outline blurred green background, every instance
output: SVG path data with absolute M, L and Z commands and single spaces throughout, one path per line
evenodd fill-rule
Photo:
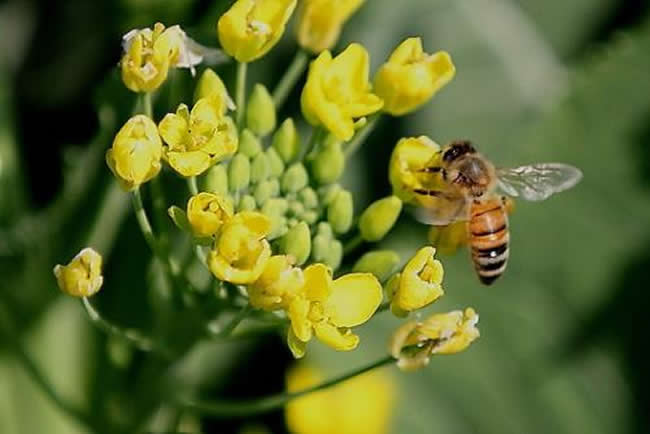
M 392 418 L 393 433 L 646 433 L 650 424 L 650 384 L 648 343 L 650 286 L 650 5 L 644 0 L 402 0 L 369 0 L 345 28 L 339 47 L 356 40 L 370 49 L 373 71 L 405 36 L 421 35 L 427 50 L 449 50 L 457 67 L 457 78 L 420 112 L 400 119 L 385 119 L 347 168 L 344 183 L 355 193 L 357 210 L 390 191 L 385 171 L 391 149 L 400 137 L 425 134 L 442 144 L 454 138 L 471 138 L 498 166 L 560 160 L 580 167 L 586 176 L 578 188 L 542 203 L 519 203 L 511 219 L 512 257 L 507 274 L 490 289 L 479 285 L 465 252 L 445 259 L 446 296 L 426 311 L 442 311 L 471 305 L 481 314 L 481 337 L 466 353 L 432 360 L 431 366 L 411 375 L 390 371 L 400 388 Z M 120 123 L 128 117 L 135 97 L 121 86 L 116 72 L 122 34 L 134 27 L 178 23 L 203 44 L 216 46 L 215 20 L 230 2 L 195 0 L 13 0 L 0 2 L 0 294 L 17 333 L 64 396 L 93 408 L 100 418 L 118 419 L 138 410 L 125 405 L 127 395 L 146 408 L 146 386 L 154 378 L 163 390 L 199 387 L 209 396 L 253 396 L 280 391 L 290 358 L 279 337 L 239 344 L 202 344 L 171 367 L 133 351 L 91 327 L 76 301 L 59 296 L 51 270 L 90 242 L 106 253 L 106 283 L 96 302 L 111 320 L 135 328 L 151 326 L 157 303 L 145 291 L 150 256 L 131 213 L 126 196 L 113 188 L 102 157 Z M 25 373 L 4 337 L 0 344 L 0 433 L 82 433 L 84 429 L 53 407 Z M 361 328 L 362 347 L 347 355 L 313 344 L 310 358 L 332 375 L 379 358 L 397 321 L 385 315 Z M 291 30 L 269 56 L 251 66 L 251 82 L 260 80 L 272 88 L 296 49 Z M 398 250 L 404 259 L 426 239 L 426 229 L 405 215 L 383 246 Z M 247 420 L 194 420 L 196 432 L 237 432 L 244 423 L 260 422 L 274 432 L 285 432 L 282 411 Z M 172 106 L 189 94 L 190 74 L 181 73 L 165 91 Z M 299 112 L 297 90 L 282 114 Z M 233 66 L 218 68 L 227 83 L 232 83 Z M 173 190 L 178 181 L 170 178 L 164 182 Z

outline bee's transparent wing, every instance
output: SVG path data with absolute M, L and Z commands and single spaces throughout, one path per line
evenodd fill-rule
M 459 221 L 463 221 L 468 219 L 468 206 L 469 202 L 462 198 L 452 200 L 446 199 L 438 198 L 425 206 L 410 208 L 411 213 L 419 222 L 430 225 L 443 226 Z
M 571 188 L 577 184 L 583 176 L 581 171 L 577 168 L 573 166 L 561 163 L 536 163 L 538 164 L 527 165 L 514 168 L 498 169 L 497 173 L 498 177 L 498 185 L 499 189 L 509 196 L 518 197 L 531 201 L 539 201 L 544 200 L 554 194 Z

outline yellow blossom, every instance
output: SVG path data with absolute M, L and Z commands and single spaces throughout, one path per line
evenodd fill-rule
M 314 264 L 304 269 L 305 283 L 302 296 L 294 298 L 288 307 L 287 314 L 291 321 L 288 337 L 288 345 L 295 357 L 300 359 L 304 354 L 307 342 L 311 339 L 313 334 L 322 342 L 338 351 L 348 351 L 358 347 L 359 337 L 351 332 L 351 328 L 367 321 L 379 307 L 382 299 L 382 288 L 376 277 L 369 273 L 350 273 L 332 281 L 331 270 L 323 264 Z
M 187 217 L 190 225 L 194 233 L 197 237 L 209 237 L 215 235 L 219 230 L 233 215 L 233 204 L 227 199 L 220 195 L 204 192 L 202 192 L 191 197 L 187 205 Z
M 363 4 L 364 0 L 304 0 L 299 8 L 297 27 L 297 37 L 299 45 L 308 50 L 315 53 L 319 53 L 324 50 L 330 49 L 337 43 L 343 25 L 354 12 Z
M 350 140 L 354 134 L 356 119 L 376 112 L 382 108 L 383 102 L 379 97 L 371 92 L 371 86 L 368 81 L 369 61 L 369 55 L 363 46 L 353 43 L 348 46 L 343 52 L 334 58 L 328 50 L 324 51 L 311 63 L 306 83 L 301 96 L 302 112 L 309 123 L 315 126 L 322 125 L 340 140 Z
M 464 350 L 480 335 L 479 331 L 476 327 L 479 318 L 477 313 L 471 308 L 467 308 L 464 312 L 459 310 L 441 314 L 435 314 L 420 322 L 412 321 L 406 323 L 396 330 L 389 344 L 389 353 L 398 360 L 397 364 L 400 369 L 407 371 L 415 370 L 428 364 L 431 355 L 440 354 L 454 354 Z
M 203 54 L 206 50 L 194 41 L 190 39 L 178 25 L 167 28 L 161 23 L 156 23 L 153 29 L 134 29 L 123 36 L 123 46 L 124 54 L 120 62 L 122 79 L 127 88 L 135 92 L 150 92 L 156 89 L 167 79 L 169 68 L 173 67 L 182 68 L 189 68 L 194 72 L 194 67 L 203 60 Z
M 288 308 L 291 301 L 297 296 L 304 286 L 304 277 L 301 269 L 293 266 L 294 260 L 291 256 L 283 255 L 275 255 L 268 260 L 262 273 L 258 279 L 248 288 L 248 293 L 250 302 L 253 307 L 270 311 Z
M 233 110 L 236 108 L 234 103 L 227 90 L 226 86 L 218 75 L 211 68 L 206 68 L 199 79 L 195 89 L 194 98 L 194 103 L 198 102 L 200 99 L 207 98 L 213 106 L 213 107 L 218 114 L 225 114 L 228 109 Z
M 458 221 L 445 226 L 431 226 L 428 233 L 428 238 L 431 243 L 441 254 L 448 255 L 454 254 L 457 250 L 457 249 L 468 243 L 467 225 L 467 221 Z
M 122 187 L 127 191 L 136 189 L 139 185 L 148 181 L 157 175 L 161 169 L 162 143 L 155 124 L 151 119 L 144 115 L 136 115 L 127 121 L 117 134 L 110 149 L 106 152 L 106 162 Z
M 409 312 L 419 309 L 426 306 L 434 301 L 441 296 L 444 292 L 441 285 L 444 273 L 443 266 L 439 261 L 434 259 L 435 248 L 428 246 L 419 250 L 408 262 L 404 268 L 399 280 L 399 284 L 395 289 L 391 301 L 391 309 L 397 316 L 403 316 Z
M 218 36 L 224 51 L 240 62 L 250 62 L 263 56 L 278 42 L 284 31 L 286 24 L 295 8 L 297 0 L 237 0 L 234 4 L 218 21 Z
M 163 157 L 173 169 L 183 176 L 188 177 L 199 175 L 216 163 L 235 153 L 238 146 L 238 138 L 234 122 L 228 117 L 218 113 L 208 99 L 199 99 L 190 112 L 185 104 L 180 105 L 175 114 L 168 113 L 159 124 L 160 135 L 167 144 L 163 149 Z
M 294 434 L 384 434 L 388 432 L 394 403 L 396 399 L 396 387 L 390 375 L 385 370 L 375 370 L 353 378 L 323 390 L 309 394 L 291 401 L 286 405 L 285 416 L 289 431 Z M 301 363 L 290 369 L 287 375 L 287 390 L 290 394 L 321 383 L 325 380 L 323 373 L 311 365 Z
M 257 280 L 264 270 L 265 266 L 271 255 L 271 248 L 265 237 L 271 229 L 271 220 L 261 213 L 253 212 L 240 212 L 223 225 L 215 245 L 208 258 L 208 266 L 214 275 L 221 280 L 237 284 L 248 284 Z
M 102 285 L 103 281 L 103 277 L 101 273 L 102 261 L 101 255 L 91 248 L 83 248 L 71 261 L 68 265 L 56 265 L 53 270 L 55 276 L 59 287 L 66 294 L 77 297 L 88 297 L 93 295 L 98 292 Z
M 421 38 L 408 38 L 397 47 L 386 63 L 381 66 L 375 77 L 374 83 L 376 92 L 384 101 L 384 111 L 396 116 L 404 115 L 415 110 L 430 99 L 437 91 L 451 80 L 455 73 L 455 68 L 448 53 L 441 51 L 429 55 L 423 51 Z
M 394 148 L 389 165 L 389 178 L 394 194 L 405 202 L 414 205 L 435 207 L 438 198 L 420 195 L 416 195 L 413 191 L 417 189 L 439 189 L 443 182 L 439 175 L 421 172 L 426 167 L 439 165 L 440 146 L 426 136 L 402 138 Z

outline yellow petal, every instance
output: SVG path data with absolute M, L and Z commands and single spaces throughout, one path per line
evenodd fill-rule
M 247 268 L 238 268 L 229 262 L 215 251 L 211 251 L 208 259 L 208 263 L 210 270 L 218 279 L 237 284 L 248 284 L 257 280 L 263 271 L 266 263 L 271 255 L 271 251 L 270 246 L 266 240 L 261 240 L 261 249 L 256 257 L 252 259 L 252 264 L 248 264 Z
M 308 300 L 324 302 L 330 296 L 333 281 L 330 268 L 323 264 L 314 264 L 309 266 L 304 270 L 305 280 L 305 294 Z
M 324 304 L 325 315 L 330 318 L 331 323 L 339 327 L 352 327 L 363 323 L 371 317 L 379 306 L 382 300 L 382 286 L 374 275 L 367 273 L 351 273 L 337 279 L 333 282 L 331 294 Z
M 310 302 L 302 297 L 297 297 L 291 302 L 287 311 L 287 315 L 291 321 L 291 328 L 296 338 L 297 338 L 304 342 L 308 342 L 312 336 L 312 325 L 307 316 L 309 312 Z
M 359 337 L 351 332 L 349 329 L 343 331 L 339 328 L 327 322 L 322 322 L 314 325 L 314 329 L 316 336 L 319 340 L 337 351 L 349 351 L 355 349 L 359 343 Z
M 169 164 L 174 170 L 184 177 L 188 177 L 200 175 L 202 173 L 210 167 L 212 162 L 209 155 L 202 151 L 192 151 L 190 152 L 167 152 L 166 157 Z
M 181 148 L 187 140 L 188 134 L 188 123 L 186 119 L 176 114 L 169 113 L 163 118 L 158 127 L 161 136 L 165 142 L 169 145 L 171 149 Z
M 248 230 L 252 232 L 257 238 L 261 238 L 265 236 L 270 232 L 272 223 L 269 217 L 263 214 L 258 212 L 245 211 L 237 214 L 237 218 L 246 226 Z
M 289 327 L 287 338 L 287 343 L 290 350 L 295 359 L 299 359 L 305 356 L 306 346 L 307 342 L 302 341 L 296 337 L 293 331 L 293 328 Z

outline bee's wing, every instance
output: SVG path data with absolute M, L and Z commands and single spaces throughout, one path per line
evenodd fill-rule
M 515 197 L 520 197 L 526 200 L 533 201 L 539 201 L 544 200 L 554 194 L 571 188 L 577 184 L 583 176 L 581 171 L 577 168 L 570 165 L 559 163 L 538 163 L 514 168 L 497 169 L 497 172 L 499 189 L 508 195 Z
M 463 198 L 451 199 L 436 198 L 436 200 L 422 207 L 412 207 L 410 210 L 415 219 L 424 224 L 439 226 L 444 226 L 454 222 L 468 219 L 468 206 L 469 202 Z

